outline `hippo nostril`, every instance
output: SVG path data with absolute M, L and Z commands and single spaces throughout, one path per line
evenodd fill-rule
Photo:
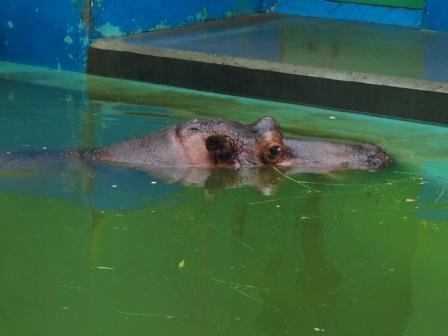
M 378 152 L 370 152 L 367 154 L 367 158 L 368 160 L 372 160 L 376 159 L 376 158 L 378 154 Z
M 374 157 L 369 159 L 368 160 L 368 167 L 371 169 L 377 169 L 381 168 L 384 164 L 384 161 L 379 158 Z
M 366 164 L 369 169 L 376 170 L 380 168 L 384 167 L 390 164 L 392 161 L 390 158 L 383 149 L 378 146 L 371 144 L 367 143 L 360 146 L 366 151 Z

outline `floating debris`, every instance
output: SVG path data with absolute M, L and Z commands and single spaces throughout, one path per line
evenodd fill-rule
M 316 327 L 313 328 L 313 329 L 318 332 L 325 332 L 325 329 Z
M 444 187 L 435 201 L 435 203 L 438 203 L 444 194 L 445 193 L 445 189 Z
M 94 269 L 103 270 L 115 270 L 115 268 L 106 266 L 97 266 L 93 268 L 96 268 Z
M 277 168 L 274 165 L 273 170 L 275 171 L 282 176 L 287 179 L 302 186 L 303 187 L 311 191 L 317 191 L 304 184 L 304 182 L 297 180 L 294 179 L 288 176 L 282 172 Z
M 178 268 L 179 270 L 185 268 L 186 266 L 186 262 L 185 260 L 181 260 L 178 264 Z
M 182 314 L 161 314 L 155 313 L 157 314 L 151 313 L 139 313 L 129 312 L 119 311 L 119 313 L 129 317 L 133 316 L 134 317 L 142 317 L 161 318 L 171 319 L 180 318 L 188 318 L 189 316 L 190 315 Z

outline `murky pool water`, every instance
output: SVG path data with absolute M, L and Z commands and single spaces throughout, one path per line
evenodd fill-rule
M 242 183 L 236 174 L 214 172 L 201 185 L 168 181 L 141 172 L 109 167 L 57 167 L 48 170 L 0 171 L 0 332 L 5 335 L 326 335 L 442 335 L 447 331 L 445 312 L 448 299 L 448 143 L 448 128 L 277 103 L 223 96 L 145 84 L 48 71 L 37 68 L 0 63 L 0 152 L 34 149 L 63 149 L 99 146 L 148 133 L 188 118 L 222 117 L 249 123 L 265 113 L 277 117 L 288 135 L 309 135 L 374 142 L 384 147 L 395 158 L 395 165 L 379 172 L 347 172 L 322 175 L 304 174 L 287 179 L 272 171 L 255 171 L 250 183 Z

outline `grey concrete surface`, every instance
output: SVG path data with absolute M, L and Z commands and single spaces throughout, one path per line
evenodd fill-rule
M 220 22 L 212 22 L 180 28 L 96 41 L 90 48 L 88 66 L 88 72 L 93 74 L 131 79 L 231 94 L 298 103 L 440 123 L 448 125 L 448 35 L 438 33 L 383 26 L 276 15 L 257 15 Z

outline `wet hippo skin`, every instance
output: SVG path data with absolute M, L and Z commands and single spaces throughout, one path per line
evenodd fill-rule
M 243 124 L 221 119 L 191 120 L 179 125 L 170 126 L 163 130 L 146 136 L 91 150 L 53 151 L 26 151 L 0 154 L 0 169 L 31 169 L 57 165 L 64 161 L 69 161 L 73 164 L 84 164 L 95 163 L 112 165 L 150 171 L 171 168 L 183 169 L 187 167 L 216 168 L 230 168 L 234 169 L 275 166 L 289 172 L 323 172 L 339 170 L 377 170 L 389 164 L 391 160 L 384 150 L 373 144 L 356 144 L 305 138 L 284 138 L 279 125 L 275 119 L 267 116 L 261 118 L 252 124 Z
M 278 123 L 274 118 L 267 116 L 261 118 L 252 124 L 247 125 L 221 119 L 191 120 L 179 125 L 171 126 L 157 133 L 102 148 L 79 152 L 79 156 L 84 160 L 139 168 L 152 167 L 188 167 L 192 166 L 211 168 L 215 167 L 236 168 L 275 166 L 298 171 L 324 171 L 354 169 L 363 170 L 376 170 L 389 164 L 391 160 L 384 150 L 374 144 L 352 144 L 302 138 L 284 138 Z

